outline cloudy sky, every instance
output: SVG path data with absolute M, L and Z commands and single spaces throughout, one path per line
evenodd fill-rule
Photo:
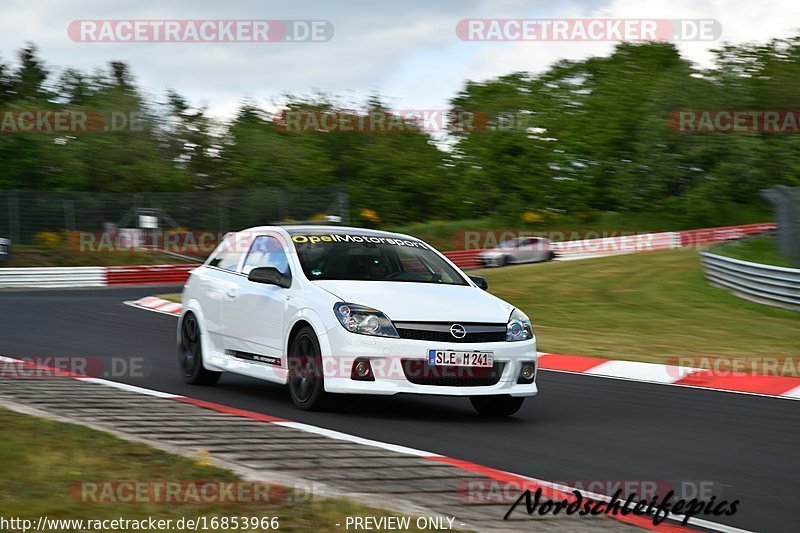
M 103 66 L 111 59 L 129 62 L 141 88 L 162 99 L 165 88 L 173 88 L 196 103 L 206 103 L 213 114 L 222 118 L 230 117 L 244 97 L 266 104 L 285 93 L 308 94 L 318 90 L 359 103 L 368 94 L 379 93 L 396 109 L 441 109 L 468 79 L 479 80 L 519 70 L 540 71 L 559 58 L 574 59 L 609 53 L 613 43 L 565 42 L 469 42 L 460 40 L 454 31 L 458 21 L 467 18 L 586 18 L 717 19 L 723 28 L 720 42 L 679 42 L 680 51 L 693 60 L 708 65 L 710 49 L 728 42 L 759 41 L 795 34 L 800 26 L 800 2 L 785 0 L 668 0 L 573 0 L 548 2 L 533 0 L 405 0 L 401 1 L 323 0 L 191 0 L 155 1 L 73 0 L 67 3 L 50 0 L 2 0 L 0 7 L 0 58 L 8 63 L 26 40 L 36 43 L 44 60 L 56 70 L 68 66 L 90 71 Z M 83 19 L 167 20 L 176 19 L 284 19 L 325 20 L 332 22 L 336 35 L 327 43 L 87 43 L 72 41 L 66 32 L 70 22 Z

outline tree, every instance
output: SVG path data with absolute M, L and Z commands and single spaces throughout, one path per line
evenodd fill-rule
M 48 73 L 43 63 L 37 56 L 38 50 L 34 44 L 28 43 L 18 53 L 19 66 L 14 73 L 12 79 L 12 89 L 18 98 L 32 100 L 47 99 L 47 92 L 44 85 Z

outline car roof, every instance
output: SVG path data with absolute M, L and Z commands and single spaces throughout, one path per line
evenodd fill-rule
M 364 228 L 334 225 L 320 225 L 308 224 L 310 225 L 263 226 L 248 228 L 240 230 L 242 232 L 248 232 L 269 231 L 282 230 L 291 235 L 306 233 L 312 233 L 314 234 L 332 232 L 330 233 L 344 233 L 395 238 L 400 238 L 418 241 L 418 238 L 404 234 Z

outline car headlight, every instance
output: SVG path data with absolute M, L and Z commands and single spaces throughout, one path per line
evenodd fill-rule
M 349 303 L 340 302 L 334 305 L 334 312 L 337 318 L 344 328 L 351 332 L 366 335 L 400 338 L 392 322 L 382 312 L 365 306 Z
M 532 327 L 530 319 L 524 313 L 518 309 L 514 309 L 509 319 L 507 326 L 507 330 L 506 341 L 520 341 L 532 339 L 533 335 Z

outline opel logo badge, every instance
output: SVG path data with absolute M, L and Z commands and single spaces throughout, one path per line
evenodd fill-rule
M 453 324 L 450 329 L 450 332 L 453 337 L 457 339 L 461 339 L 465 337 L 467 333 L 465 327 L 459 324 Z

